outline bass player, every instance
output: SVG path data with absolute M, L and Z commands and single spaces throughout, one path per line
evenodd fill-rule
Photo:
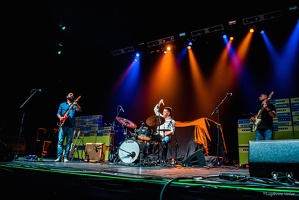
M 272 91 L 269 96 L 265 93 L 261 93 L 259 97 L 259 102 L 256 108 L 256 113 L 258 113 L 250 118 L 250 119 L 253 123 L 253 129 L 255 132 L 255 139 L 258 140 L 272 140 L 273 138 L 273 120 L 276 116 L 276 108 L 274 104 L 270 103 L 269 102 L 270 99 L 273 93 Z
M 71 147 L 73 136 L 75 129 L 75 122 L 76 112 L 81 112 L 82 110 L 78 103 L 76 102 L 79 100 L 80 96 L 75 100 L 74 97 L 74 93 L 70 92 L 69 92 L 66 97 L 66 101 L 60 104 L 57 112 L 57 116 L 59 120 L 59 124 L 60 128 L 58 134 L 57 154 L 57 158 L 54 162 L 68 162 L 69 156 L 69 152 Z M 66 138 L 66 143 L 65 152 L 63 156 L 63 146 L 64 138 Z

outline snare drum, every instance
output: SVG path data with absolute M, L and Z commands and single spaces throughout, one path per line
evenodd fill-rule
M 149 127 L 145 126 L 141 126 L 137 131 L 137 137 L 138 139 L 147 141 L 151 140 L 152 132 L 152 131 Z

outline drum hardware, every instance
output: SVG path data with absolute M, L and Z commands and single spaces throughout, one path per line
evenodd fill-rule
M 109 155 L 108 161 L 110 162 L 114 162 L 115 163 L 119 162 L 118 151 L 116 151 L 120 148 L 114 145 L 111 144 L 105 147 L 110 148 L 111 148 L 113 149 L 109 151 L 111 151 Z
M 169 129 L 159 129 L 159 131 L 165 131 L 163 132 L 168 131 L 172 131 Z

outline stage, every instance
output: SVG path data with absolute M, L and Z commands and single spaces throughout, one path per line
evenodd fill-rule
M 207 162 L 203 163 L 174 161 L 175 163 L 144 162 L 140 160 L 130 163 L 126 163 L 121 160 L 109 161 L 87 162 L 86 160 L 74 159 L 67 162 L 54 162 L 55 158 L 49 157 L 45 158 L 33 156 L 20 157 L 11 160 L 0 162 L 0 171 L 2 183 L 2 192 L 10 195 L 15 198 L 34 197 L 46 198 L 53 197 L 83 198 L 116 199 L 114 198 L 137 199 L 181 199 L 232 199 L 280 199 L 284 198 L 293 199 L 299 199 L 299 182 L 293 179 L 283 178 L 274 179 L 270 178 L 251 177 L 248 166 L 244 168 L 237 166 L 220 165 Z M 204 159 L 209 161 L 209 157 Z

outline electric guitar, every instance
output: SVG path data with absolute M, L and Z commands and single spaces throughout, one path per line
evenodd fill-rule
M 69 107 L 66 112 L 63 116 L 61 120 L 59 121 L 58 126 L 63 126 L 64 124 L 64 123 L 68 117 L 68 115 L 70 111 L 74 104 L 74 102 L 80 101 L 78 100 L 82 97 L 80 95 Z
M 252 131 L 256 131 L 257 129 L 257 128 L 261 122 L 262 121 L 261 118 L 261 114 L 264 109 L 264 107 L 262 107 L 258 112 L 256 116 L 255 117 L 255 121 L 253 122 Z M 269 101 L 272 97 L 273 93 L 274 94 L 273 90 L 268 96 L 267 100 Z

